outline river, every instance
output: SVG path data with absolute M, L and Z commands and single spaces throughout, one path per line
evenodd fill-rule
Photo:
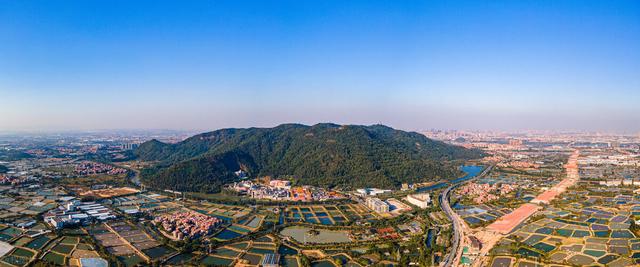
M 459 169 L 467 174 L 465 176 L 449 181 L 453 184 L 459 183 L 473 178 L 480 174 L 484 168 L 484 166 L 470 165 L 463 165 Z M 436 184 L 424 187 L 419 188 L 415 191 L 420 192 L 425 192 L 432 191 L 438 189 L 444 188 L 450 183 L 448 182 L 442 182 Z

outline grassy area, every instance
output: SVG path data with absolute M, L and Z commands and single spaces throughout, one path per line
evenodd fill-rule
M 72 245 L 57 244 L 52 250 L 56 252 L 58 252 L 62 254 L 68 254 L 73 250 L 74 246 Z
M 144 261 L 145 260 L 136 254 L 132 254 L 134 255 L 122 256 L 117 258 L 126 266 L 135 266 L 144 262 Z
M 13 253 L 11 253 L 12 255 L 29 258 L 33 257 L 34 253 L 31 251 L 24 249 L 20 248 L 16 248 Z
M 47 262 L 52 263 L 58 265 L 64 265 L 65 263 L 65 257 L 62 255 L 56 253 L 50 252 L 43 257 L 43 259 Z
M 72 165 L 65 165 L 61 166 L 56 166 L 44 168 L 44 172 L 45 171 L 55 172 L 63 176 L 71 176 L 75 175 L 74 168 L 74 166 Z
M 58 183 L 64 185 L 76 186 L 89 187 L 96 184 L 104 184 L 116 186 L 125 186 L 129 184 L 126 174 L 117 175 L 97 174 L 99 175 L 94 175 L 79 177 L 72 177 L 64 178 L 57 180 Z

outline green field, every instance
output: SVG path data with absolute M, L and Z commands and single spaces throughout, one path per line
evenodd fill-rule
M 16 248 L 11 254 L 11 255 L 23 257 L 29 258 L 33 257 L 35 253 L 34 253 L 31 251 L 24 249 L 20 248 Z
M 65 263 L 65 256 L 56 253 L 50 252 L 43 257 L 43 259 L 47 262 L 52 263 L 58 265 L 64 265 Z

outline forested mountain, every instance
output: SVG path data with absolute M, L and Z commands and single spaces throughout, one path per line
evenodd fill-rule
M 413 183 L 449 177 L 457 177 L 460 173 L 452 160 L 479 158 L 483 154 L 479 151 L 467 149 L 432 140 L 419 133 L 402 131 L 379 125 L 368 126 L 321 124 L 310 126 L 295 124 L 285 124 L 272 128 L 225 129 L 194 136 L 176 144 L 167 144 L 154 140 L 146 142 L 135 151 L 136 156 L 141 160 L 158 162 L 155 167 L 143 170 L 142 179 L 149 186 L 160 188 L 178 190 L 214 192 L 219 190 L 221 185 L 235 179 L 233 172 L 241 169 L 253 176 L 290 176 L 299 184 L 344 188 L 371 187 L 394 188 L 405 182 Z

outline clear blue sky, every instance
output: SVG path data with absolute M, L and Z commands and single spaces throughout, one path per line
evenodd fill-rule
M 224 127 L 269 126 L 287 122 L 315 123 L 322 122 L 366 124 L 381 123 L 404 129 L 528 129 L 640 131 L 640 1 L 523 1 L 238 1 L 35 1 L 19 0 L 0 3 L 0 130 L 56 130 L 136 128 L 213 129 Z

